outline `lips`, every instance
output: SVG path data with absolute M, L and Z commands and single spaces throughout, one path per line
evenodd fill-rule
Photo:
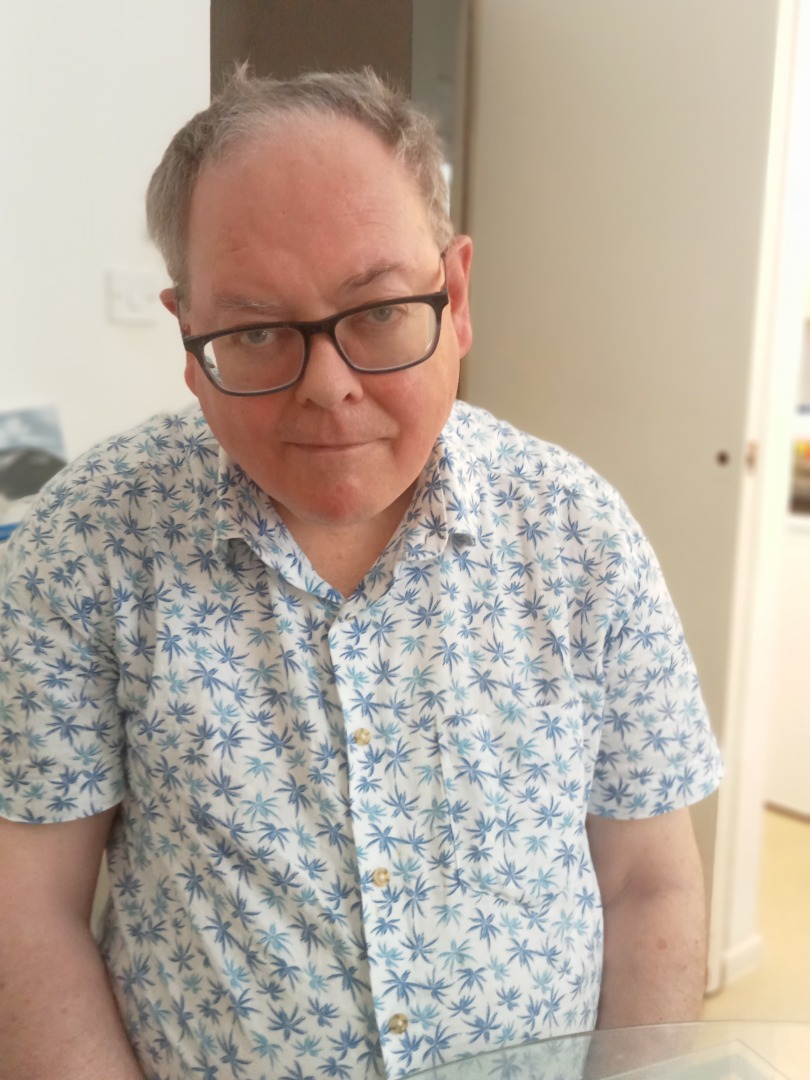
M 343 440 L 326 440 L 302 439 L 290 440 L 293 445 L 306 446 L 320 448 L 337 448 L 361 444 L 367 440 L 362 440 L 355 438 Z
M 350 434 L 314 435 L 302 435 L 297 433 L 289 437 L 283 437 L 281 441 L 290 446 L 303 449 L 322 450 L 338 450 L 366 446 L 392 437 L 381 433 L 363 434 L 354 431 Z
M 289 444 L 294 448 L 305 451 L 320 452 L 332 452 L 343 451 L 360 448 L 368 445 L 378 440 L 367 440 L 363 441 L 353 440 L 350 442 L 308 442 L 296 441 Z

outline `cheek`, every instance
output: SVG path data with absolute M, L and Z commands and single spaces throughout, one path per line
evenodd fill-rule
M 199 399 L 200 395 L 198 388 L 198 378 L 204 378 L 197 362 L 195 358 L 188 354 L 186 356 L 186 363 L 184 373 L 184 380 L 191 393 Z
M 455 400 L 457 384 L 446 371 L 442 371 L 441 376 L 412 378 L 400 385 L 396 394 L 390 399 L 388 411 L 396 420 L 399 432 L 398 455 L 400 465 L 416 475 L 422 468 L 429 457 L 435 442 L 445 424 Z
M 426 434 L 431 432 L 434 438 L 438 435 L 448 416 L 456 396 L 458 385 L 459 366 L 446 357 L 436 357 L 440 362 L 435 365 L 428 363 L 401 373 L 405 377 L 389 399 L 391 411 L 412 429 Z
M 236 397 L 222 394 L 202 377 L 197 380 L 197 395 L 203 413 L 219 443 L 248 470 L 251 454 L 265 455 L 268 443 L 272 440 L 277 423 L 278 403 L 271 396 L 253 399 Z

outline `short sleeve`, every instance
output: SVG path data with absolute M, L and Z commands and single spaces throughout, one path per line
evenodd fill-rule
M 81 506 L 81 490 L 63 480 L 64 472 L 46 486 L 24 522 L 13 533 L 0 562 L 0 815 L 19 822 L 61 822 L 96 814 L 120 802 L 124 793 L 123 724 L 116 700 L 118 673 L 113 654 L 113 610 L 104 562 L 102 529 Z
M 645 818 L 694 804 L 714 792 L 723 775 L 722 761 L 701 694 L 697 671 L 659 563 L 650 545 L 624 505 L 620 502 L 620 542 L 616 550 L 611 624 L 606 634 L 603 661 L 604 684 L 602 728 L 588 810 L 597 815 L 623 819 Z

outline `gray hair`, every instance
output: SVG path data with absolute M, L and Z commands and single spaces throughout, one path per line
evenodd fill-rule
M 293 115 L 315 118 L 325 116 L 352 118 L 377 135 L 413 178 L 422 197 L 432 233 L 442 252 L 454 237 L 448 212 L 441 143 L 434 124 L 403 95 L 386 84 L 369 67 L 359 72 L 330 73 L 310 72 L 285 81 L 267 77 L 251 77 L 246 64 L 238 67 L 208 108 L 195 115 L 173 138 L 151 179 L 146 198 L 148 232 L 162 254 L 179 299 L 188 299 L 187 246 L 188 215 L 194 185 L 205 164 L 221 159 L 244 143 L 270 133 L 276 120 Z

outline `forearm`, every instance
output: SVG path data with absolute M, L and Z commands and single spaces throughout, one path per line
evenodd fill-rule
M 80 925 L 52 920 L 42 933 L 46 920 L 28 919 L 26 932 L 13 934 L 6 929 L 0 941 L 0 1069 L 0 1080 L 131 1080 L 144 1080 L 122 1025 L 102 959 L 89 931 Z
M 597 1026 L 603 1028 L 697 1020 L 700 1016 L 705 983 L 706 944 L 704 891 L 700 880 L 691 887 L 664 890 L 643 895 L 628 891 L 617 896 L 604 910 L 604 967 Z

